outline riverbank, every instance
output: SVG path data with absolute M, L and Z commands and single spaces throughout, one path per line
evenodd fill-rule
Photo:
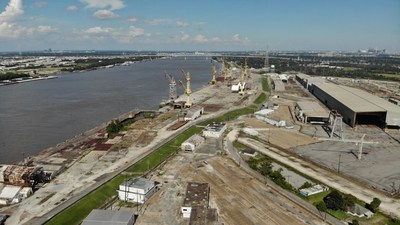
M 192 74 L 192 90 L 198 89 L 209 81 L 210 62 L 202 58 L 184 61 L 183 57 L 172 59 L 161 59 L 136 63 L 129 66 L 115 66 L 111 68 L 98 69 L 94 71 L 78 72 L 60 75 L 58 79 L 52 79 L 45 82 L 29 82 L 22 85 L 11 85 L 0 88 L 0 123 L 4 132 L 0 132 L 0 163 L 13 163 L 21 160 L 21 155 L 31 156 L 42 150 L 63 142 L 102 123 L 134 109 L 157 109 L 161 100 L 168 97 L 168 82 L 165 78 L 164 71 L 167 71 L 178 79 L 181 75 L 181 68 L 187 69 Z M 20 137 L 24 137 L 24 141 L 20 142 Z M 178 87 L 178 94 L 182 91 Z
M 53 76 L 53 75 L 48 76 L 46 75 L 47 76 L 36 77 L 18 78 L 17 78 L 10 80 L 6 80 L 0 81 L 0 86 L 10 85 L 15 84 L 28 82 L 44 80 L 59 78 L 57 76 Z

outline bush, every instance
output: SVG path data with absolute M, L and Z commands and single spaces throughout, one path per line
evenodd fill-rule
M 322 212 L 327 212 L 328 209 L 325 203 L 326 202 L 321 201 L 317 203 L 316 206 L 317 209 Z
M 337 210 L 345 210 L 343 197 L 342 196 L 337 190 L 333 190 L 333 191 L 323 198 L 323 200 L 326 205 L 328 209 Z
M 359 221 L 357 219 L 353 219 L 351 224 L 354 225 L 359 225 Z
M 372 199 L 371 203 L 368 204 L 368 202 L 365 206 L 365 207 L 375 213 L 380 205 L 381 204 L 381 200 L 377 198 L 373 198 L 373 201 Z

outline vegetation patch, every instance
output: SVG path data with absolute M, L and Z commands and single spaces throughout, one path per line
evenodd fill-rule
M 267 100 L 267 96 L 264 92 L 260 94 L 254 102 L 254 104 L 255 104 L 259 105 L 263 103 Z
M 262 76 L 261 79 L 262 86 L 262 90 L 266 92 L 269 92 L 270 89 L 269 88 L 268 78 L 264 76 Z

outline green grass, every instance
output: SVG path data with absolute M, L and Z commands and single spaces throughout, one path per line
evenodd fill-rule
M 248 149 L 249 147 L 237 141 L 235 141 L 234 140 L 233 145 L 236 149 L 240 151 L 241 150 Z
M 268 79 L 266 76 L 262 76 L 261 78 L 262 86 L 262 90 L 266 92 L 270 91 L 269 90 L 269 86 Z
M 81 223 L 81 222 L 93 209 L 101 207 L 109 198 L 116 194 L 116 189 L 117 191 L 119 185 L 123 182 L 124 178 L 123 175 L 119 175 L 98 189 L 86 196 L 56 216 L 47 223 L 45 224 L 54 225 L 76 225 Z
M 242 108 L 225 114 L 217 118 L 211 119 L 207 121 L 203 122 L 198 125 L 203 126 L 205 126 L 210 123 L 213 122 L 224 122 L 235 119 L 236 118 L 240 116 L 249 114 L 254 113 L 254 112 L 256 108 L 250 107 L 245 107 L 247 108 Z
M 264 92 L 260 94 L 254 102 L 254 104 L 255 104 L 259 105 L 265 102 L 267 98 L 267 96 Z
M 313 195 L 306 197 L 305 198 L 306 200 L 312 204 L 315 204 L 321 201 L 323 201 L 323 198 L 328 195 L 331 191 L 332 190 L 328 190 L 328 191 L 323 192 Z
M 344 220 L 348 218 L 353 217 L 351 215 L 346 213 L 346 212 L 339 210 L 334 210 L 328 209 L 327 213 L 328 212 L 331 215 L 340 220 Z
M 96 190 L 92 192 L 57 215 L 50 220 L 46 225 L 75 225 L 80 224 L 93 209 L 100 208 L 109 199 L 116 194 L 119 185 L 124 181 L 125 177 L 123 175 L 119 175 L 114 178 Z M 153 168 L 176 152 L 179 148 L 182 142 L 183 142 L 191 136 L 200 132 L 204 128 L 196 126 L 193 126 L 175 138 L 159 148 L 154 152 L 127 169 L 127 172 L 136 173 L 143 173 Z M 220 117 L 201 123 L 206 125 L 214 121 L 219 122 L 230 120 L 242 115 L 253 113 L 254 109 L 250 108 L 244 108 L 230 112 Z

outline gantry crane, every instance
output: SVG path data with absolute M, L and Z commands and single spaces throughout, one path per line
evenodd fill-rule
M 215 61 L 213 59 L 212 64 L 212 77 L 211 84 L 215 84 L 217 82 L 216 79 L 217 70 L 216 69 Z
M 190 73 L 182 69 L 182 72 L 184 77 L 186 81 L 186 88 L 184 85 L 182 81 L 180 81 L 180 82 L 183 87 L 185 91 L 186 97 L 186 101 L 184 105 L 186 108 L 190 108 L 192 105 L 190 98 L 191 91 L 190 80 L 191 80 Z
M 177 94 L 176 83 L 175 79 L 165 71 L 164 70 L 165 76 L 168 79 L 169 83 L 169 100 L 173 100 L 177 98 Z

